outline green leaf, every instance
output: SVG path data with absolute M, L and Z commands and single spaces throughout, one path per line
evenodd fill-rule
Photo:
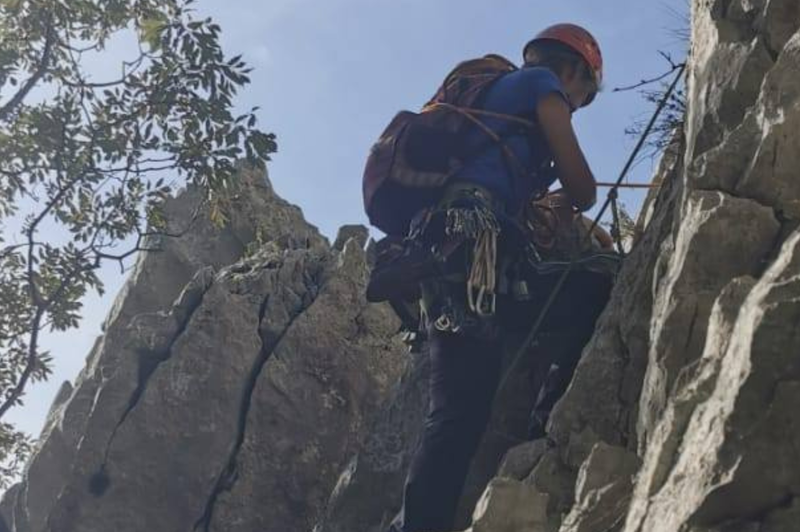
M 148 45 L 151 51 L 156 51 L 160 49 L 162 36 L 168 20 L 164 14 L 160 12 L 156 12 L 145 18 L 140 21 L 140 41 Z

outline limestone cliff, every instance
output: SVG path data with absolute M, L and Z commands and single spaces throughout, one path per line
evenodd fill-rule
M 234 197 L 232 222 L 224 229 L 215 228 L 198 209 L 200 195 L 190 188 L 167 205 L 171 232 L 185 231 L 183 237 L 148 243 L 162 250 L 141 255 L 75 385 L 66 384 L 51 411 L 38 448 L 28 466 L 23 481 L 6 493 L 1 507 L 6 529 L 18 532 L 117 531 L 308 530 L 376 409 L 398 378 L 405 363 L 402 344 L 394 338 L 399 325 L 389 307 L 366 304 L 363 294 L 367 276 L 366 229 L 344 232 L 333 248 L 302 216 L 298 208 L 277 198 L 263 174 L 244 170 L 242 187 Z
M 649 206 L 644 233 L 626 262 L 570 387 L 550 418 L 547 440 L 524 442 L 524 423 L 532 399 L 522 367 L 497 398 L 492 421 L 475 460 L 462 501 L 461 522 L 475 532 L 797 532 L 800 528 L 800 141 L 800 3 L 796 0 L 694 0 L 692 47 L 687 78 L 688 114 L 678 156 L 664 158 L 655 181 L 662 184 Z M 364 228 L 346 228 L 332 247 L 292 206 L 277 198 L 262 175 L 247 171 L 231 224 L 221 231 L 192 213 L 200 200 L 192 189 L 170 203 L 166 214 L 176 229 L 192 223 L 184 238 L 161 241 L 162 252 L 141 256 L 77 382 L 63 386 L 24 478 L 0 502 L 1 527 L 14 532 L 127 532 L 152 531 L 382 532 L 399 507 L 403 480 L 427 404 L 427 357 L 407 354 L 396 335 L 399 323 L 387 306 L 366 304 L 362 295 L 370 263 Z M 534 349 L 554 349 L 559 339 L 543 337 Z

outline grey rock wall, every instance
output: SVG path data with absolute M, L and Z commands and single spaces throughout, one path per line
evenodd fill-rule
M 303 217 L 299 209 L 276 197 L 263 173 L 243 168 L 229 225 L 220 229 L 209 223 L 195 190 L 186 190 L 166 206 L 171 231 L 186 233 L 157 243 L 163 251 L 142 253 L 77 381 L 62 387 L 21 484 L 8 491 L 0 508 L 7 529 L 16 532 L 255 530 L 307 530 L 327 498 L 352 449 L 406 365 L 407 359 L 395 333 L 400 325 L 388 306 L 368 305 L 363 296 L 368 270 L 363 230 L 347 229 L 334 249 Z

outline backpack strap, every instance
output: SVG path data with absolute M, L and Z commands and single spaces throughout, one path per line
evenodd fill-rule
M 446 77 L 442 85 L 445 92 L 451 88 L 454 84 L 454 78 L 477 77 L 484 77 L 494 75 L 501 75 L 518 70 L 519 67 L 506 58 L 498 54 L 488 54 L 480 58 L 463 61 L 456 66 Z M 492 63 L 493 73 L 487 67 L 490 62 Z
M 503 140 L 515 134 L 517 131 L 513 129 L 508 130 L 501 134 L 498 134 L 473 115 L 481 115 L 506 120 L 514 124 L 522 125 L 527 129 L 534 129 L 539 126 L 534 122 L 514 115 L 510 115 L 475 109 L 459 107 L 451 104 L 443 103 L 436 103 L 429 106 L 431 108 L 443 108 L 460 114 L 480 129 L 489 137 L 490 141 L 474 153 L 473 157 L 481 154 L 494 145 L 499 145 L 509 171 L 513 176 L 525 172 L 524 166 L 513 152 Z M 456 169 L 451 174 L 455 173 Z
M 490 54 L 480 58 L 462 62 L 449 73 L 436 95 L 422 108 L 421 112 L 440 110 L 445 110 L 457 113 L 464 118 L 466 123 L 470 123 L 477 127 L 487 135 L 488 143 L 477 147 L 466 161 L 480 155 L 493 146 L 499 144 L 505 164 L 513 180 L 528 172 L 504 140 L 521 132 L 529 134 L 538 128 L 536 121 L 519 116 L 493 112 L 479 108 L 484 97 L 490 87 L 502 77 L 519 69 L 514 63 L 502 56 L 495 54 Z M 511 127 L 497 133 L 482 122 L 481 117 L 491 118 L 508 122 Z M 451 175 L 458 171 L 455 168 Z
M 433 102 L 425 106 L 421 112 L 431 111 L 440 108 L 447 109 L 460 114 L 478 126 L 485 131 L 489 130 L 484 124 L 477 119 L 474 115 L 503 120 L 523 126 L 532 129 L 536 128 L 537 124 L 533 121 L 514 115 L 493 112 L 480 109 L 459 106 L 444 102 Z
M 463 61 L 450 71 L 433 97 L 428 103 L 444 102 L 457 103 L 467 106 L 475 107 L 474 103 L 478 100 L 487 87 L 505 74 L 518 70 L 517 66 L 509 60 L 496 54 L 490 54 L 480 58 Z

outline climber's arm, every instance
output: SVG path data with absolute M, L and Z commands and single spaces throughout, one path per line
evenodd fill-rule
M 579 145 L 571 123 L 571 115 L 569 107 L 560 94 L 553 93 L 541 100 L 537 106 L 537 112 L 539 123 L 548 144 L 553 154 L 561 183 L 572 201 L 573 205 L 582 211 L 586 211 L 593 206 L 596 201 L 597 189 L 596 182 Z

